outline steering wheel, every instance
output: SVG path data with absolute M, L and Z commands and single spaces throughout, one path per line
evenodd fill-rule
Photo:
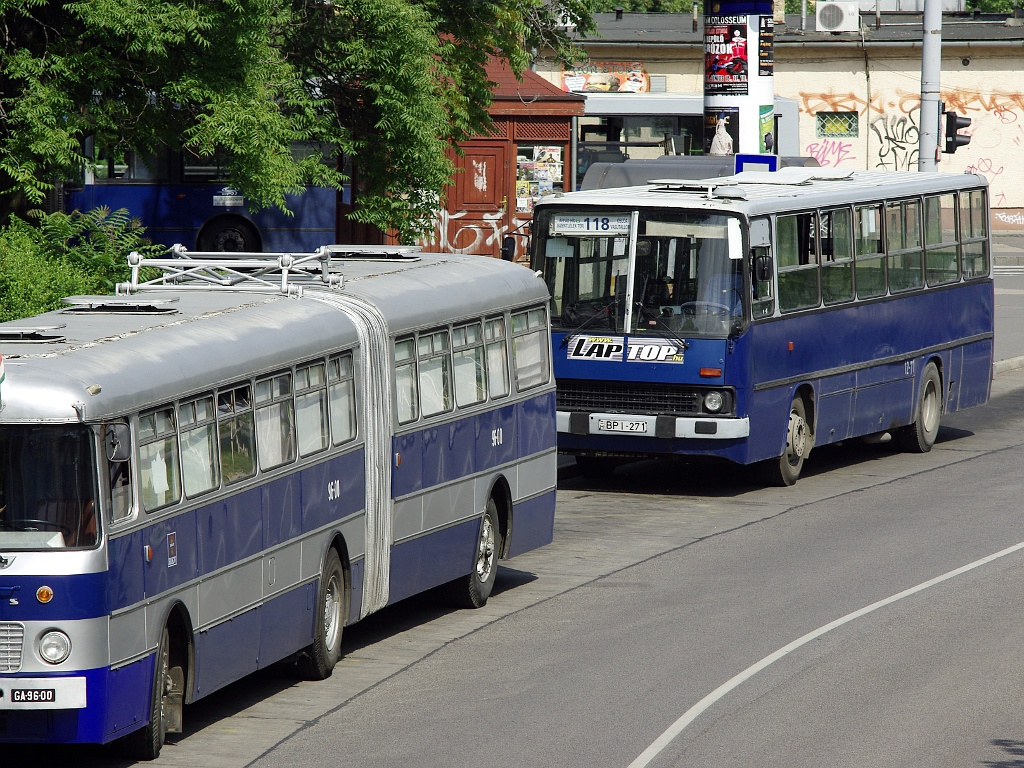
M 729 306 L 715 302 L 707 301 L 695 301 L 682 304 L 680 308 L 681 314 L 688 315 L 696 315 L 699 309 L 703 309 L 706 314 L 718 316 L 729 316 L 732 311 Z
M 60 531 L 65 535 L 69 535 L 71 531 L 69 527 L 50 521 L 38 519 L 26 519 L 9 520 L 5 522 L 6 526 L 14 530 L 25 531 L 38 530 L 37 526 L 40 526 Z

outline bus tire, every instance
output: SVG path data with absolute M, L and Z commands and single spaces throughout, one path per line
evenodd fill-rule
M 806 416 L 806 408 L 802 398 L 797 395 L 792 402 L 787 424 L 785 446 L 782 455 L 777 459 L 768 460 L 764 465 L 766 480 L 772 485 L 783 487 L 792 486 L 800 476 L 805 458 L 810 452 L 812 441 L 811 428 Z
M 313 643 L 301 652 L 296 661 L 297 672 L 302 678 L 310 680 L 323 680 L 330 676 L 341 654 L 341 645 L 345 616 L 344 604 L 347 599 L 344 574 L 337 550 L 331 548 L 326 556 L 318 591 L 316 623 Z
M 262 252 L 262 247 L 259 234 L 255 226 L 245 219 L 238 217 L 228 217 L 211 222 L 204 227 L 197 239 L 197 250 L 208 252 Z
M 171 683 L 170 650 L 170 634 L 166 625 L 162 632 L 160 644 L 156 657 L 154 680 L 151 690 L 149 720 L 146 725 L 125 737 L 123 744 L 125 756 L 142 761 L 154 760 L 159 756 L 167 735 L 167 713 L 165 709 L 165 695 L 170 691 Z
M 942 389 L 941 378 L 934 362 L 929 362 L 923 371 L 918 395 L 914 422 L 898 429 L 895 436 L 900 447 L 907 452 L 924 453 L 930 451 L 936 440 L 941 420 L 942 404 Z
M 461 608 L 479 608 L 485 605 L 493 589 L 498 567 L 498 559 L 502 545 L 497 506 L 493 499 L 488 499 L 481 522 L 477 545 L 474 551 L 473 568 L 468 575 L 455 580 L 449 584 L 450 592 L 454 603 Z

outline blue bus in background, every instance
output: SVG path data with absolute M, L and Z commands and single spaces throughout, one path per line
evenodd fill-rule
M 981 175 L 863 172 L 790 166 L 776 172 L 749 172 L 707 180 L 657 180 L 643 186 L 573 193 L 539 202 L 533 219 L 532 267 L 543 274 L 551 294 L 559 448 L 588 472 L 605 473 L 622 459 L 655 456 L 715 456 L 741 464 L 760 464 L 771 484 L 794 484 L 813 446 L 888 433 L 906 450 L 928 452 L 936 438 L 942 414 L 985 403 L 990 393 L 993 359 L 994 295 L 991 274 L 987 183 Z
M 336 189 L 308 186 L 302 195 L 286 195 L 291 216 L 274 207 L 250 211 L 245 198 L 225 181 L 225 170 L 217 158 L 199 157 L 189 152 L 168 151 L 144 156 L 131 152 L 116 156 L 105 153 L 86 166 L 83 184 L 66 187 L 64 210 L 89 210 L 104 206 L 112 210 L 126 209 L 132 216 L 140 219 L 148 237 L 155 243 L 170 246 L 180 244 L 191 250 L 237 252 L 289 251 L 311 252 L 320 246 L 337 242 L 338 207 L 349 205 L 349 186 L 340 195 Z M 308 147 L 296 144 L 292 153 L 309 151 Z

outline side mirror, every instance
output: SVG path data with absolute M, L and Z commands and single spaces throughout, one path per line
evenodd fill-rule
M 500 249 L 501 259 L 508 261 L 513 261 L 515 256 L 516 248 L 515 236 L 508 235 L 503 238 Z
M 126 462 L 130 457 L 130 431 L 127 424 L 118 422 L 105 425 L 104 442 L 107 460 L 112 463 Z
M 772 256 L 767 252 L 759 248 L 754 257 L 754 270 L 756 282 L 766 282 L 771 280 L 773 269 Z

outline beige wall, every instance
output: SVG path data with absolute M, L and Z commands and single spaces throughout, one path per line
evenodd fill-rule
M 775 46 L 775 94 L 796 100 L 800 109 L 800 142 L 803 155 L 816 157 L 822 165 L 867 169 L 917 170 L 919 140 L 921 46 L 903 47 L 869 46 L 867 58 L 859 45 L 797 47 L 783 44 Z M 993 208 L 1024 209 L 1024 78 L 1021 74 L 1022 50 L 1020 46 L 966 48 L 945 43 L 943 47 L 941 95 L 946 107 L 971 118 L 971 143 L 952 155 L 940 154 L 939 171 L 955 173 L 980 172 L 990 181 Z M 702 60 L 699 48 L 684 48 L 647 52 L 641 46 L 625 55 L 619 50 L 587 46 L 592 60 L 641 60 L 650 75 L 665 75 L 669 92 L 702 93 Z M 818 112 L 854 112 L 858 115 L 856 136 L 831 138 L 818 133 Z M 537 72 L 559 85 L 561 70 L 541 62 Z M 992 217 L 994 229 L 1016 215 L 1012 212 Z M 865 76 L 865 60 L 871 77 Z

